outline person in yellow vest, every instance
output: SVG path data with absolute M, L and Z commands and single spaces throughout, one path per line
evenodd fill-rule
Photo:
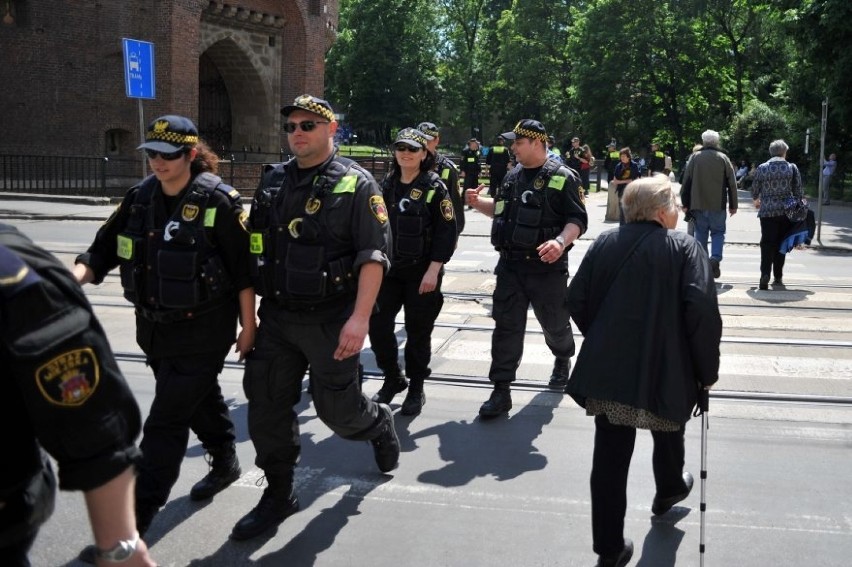
M 660 148 L 659 143 L 655 142 L 651 144 L 651 151 L 649 157 L 649 165 L 647 169 L 647 175 L 652 176 L 657 173 L 666 173 L 666 155 Z
M 506 140 L 501 136 L 497 136 L 497 142 L 493 145 L 486 158 L 486 163 L 489 167 L 489 182 L 488 195 L 493 196 L 500 185 L 508 170 L 511 154 L 508 148 L 504 145 Z

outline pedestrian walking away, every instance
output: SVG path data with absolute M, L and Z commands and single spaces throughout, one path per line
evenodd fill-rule
M 262 469 L 268 484 L 258 504 L 235 525 L 230 536 L 237 541 L 252 538 L 274 527 L 299 509 L 294 483 L 294 470 L 300 453 L 299 426 L 294 408 L 300 399 L 302 382 L 309 365 L 312 396 L 317 415 L 332 431 L 345 439 L 371 441 L 379 471 L 388 472 L 397 466 L 400 450 L 390 407 L 373 402 L 361 392 L 358 376 L 359 358 L 384 273 L 389 266 L 389 225 L 386 207 L 378 186 L 371 175 L 351 160 L 337 156 L 333 141 L 338 124 L 331 106 L 326 100 L 305 94 L 282 109 L 289 147 L 295 158 L 285 163 L 267 166 L 253 200 L 250 220 L 255 289 L 262 298 L 258 313 L 260 321 L 255 348 L 247 359 L 243 384 L 248 402 L 248 430 L 256 451 L 255 465 Z
M 375 403 L 389 404 L 395 394 L 409 388 L 400 410 L 403 415 L 418 415 L 425 403 L 424 381 L 430 376 L 431 336 L 435 322 L 443 304 L 441 285 L 444 264 L 452 257 L 457 237 L 453 206 L 447 189 L 433 169 L 433 157 L 426 149 L 426 141 L 421 132 L 410 127 L 399 131 L 394 144 L 391 169 L 382 184 L 382 192 L 388 210 L 392 236 L 391 268 L 383 279 L 377 300 L 377 310 L 371 317 L 369 335 L 376 361 L 384 376 L 382 388 L 371 398 Z M 406 341 L 404 351 L 406 380 L 400 369 L 394 319 L 404 307 Z
M 129 190 L 112 216 L 101 226 L 87 252 L 77 257 L 73 272 L 80 283 L 100 284 L 108 272 L 119 266 L 124 295 L 135 307 L 137 341 L 155 375 L 155 392 L 140 446 L 143 453 L 136 489 L 136 517 L 140 534 L 146 531 L 177 480 L 192 429 L 210 458 L 210 473 L 191 488 L 190 499 L 206 500 L 231 484 L 241 473 L 235 449 L 234 427 L 217 379 L 234 341 L 241 359 L 252 349 L 256 330 L 254 292 L 249 279 L 248 233 L 239 193 L 216 176 L 218 158 L 200 138 L 193 122 L 184 116 L 167 115 L 150 122 L 142 146 L 153 174 Z M 237 336 L 237 318 L 243 326 Z
M 60 489 L 83 491 L 94 538 L 95 556 L 104 563 L 117 562 L 129 566 L 154 566 L 144 541 L 139 537 L 133 511 L 134 467 L 141 455 L 134 442 L 141 428 L 140 410 L 117 364 L 104 333 L 90 305 L 71 273 L 56 259 L 11 226 L 0 223 L 0 364 L 3 370 L 4 408 L 0 418 L 4 463 L 0 471 L 0 566 L 29 566 L 28 553 L 41 526 L 54 511 L 56 480 L 48 453 L 58 465 Z
M 565 302 L 568 274 L 568 252 L 577 238 L 585 232 L 588 222 L 580 180 L 576 172 L 547 156 L 547 135 L 544 125 L 537 120 L 525 119 L 518 122 L 513 130 L 502 134 L 512 145 L 518 164 L 506 177 L 493 199 L 480 195 L 485 186 L 467 192 L 468 204 L 492 218 L 491 242 L 499 253 L 492 311 L 496 326 L 492 336 L 492 361 L 488 376 L 495 389 L 479 411 L 482 418 L 492 418 L 508 412 L 512 406 L 510 387 L 522 358 L 528 309 L 531 304 L 536 317 L 543 329 L 545 341 L 555 358 L 549 386 L 561 390 L 567 381 L 575 347 Z
M 774 275 L 773 286 L 783 286 L 783 272 L 787 249 L 782 250 L 781 245 L 795 224 L 804 221 L 807 214 L 807 207 L 803 205 L 804 193 L 800 173 L 796 165 L 787 161 L 786 156 L 789 146 L 781 139 L 770 142 L 769 151 L 770 159 L 757 167 L 752 185 L 752 196 L 754 205 L 757 209 L 761 228 L 760 253 L 760 277 L 758 286 L 760 290 L 768 290 L 770 277 Z
M 463 191 L 459 179 L 459 171 L 455 164 L 448 157 L 437 151 L 440 143 L 440 128 L 431 122 L 422 122 L 416 127 L 427 141 L 427 149 L 434 158 L 434 170 L 447 188 L 450 194 L 454 209 L 458 235 L 462 234 L 465 224 L 465 212 Z
M 735 215 L 738 207 L 737 186 L 734 168 L 729 158 L 719 147 L 720 141 L 719 132 L 708 130 L 702 133 L 702 147 L 692 154 L 687 164 L 682 183 L 680 195 L 684 212 L 689 213 L 694 224 L 694 237 L 709 253 L 714 278 L 720 278 L 726 227 L 726 207 L 731 216 Z M 710 249 L 707 248 L 708 237 L 711 242 Z
M 633 553 L 633 542 L 624 536 L 624 520 L 627 507 L 627 480 L 637 429 L 650 429 L 654 444 L 652 461 L 656 490 L 650 512 L 661 516 L 689 496 L 695 479 L 684 469 L 684 431 L 702 388 L 708 388 L 718 380 L 722 324 L 715 287 L 706 253 L 693 238 L 677 230 L 678 204 L 669 179 L 660 175 L 635 181 L 626 188 L 622 200 L 627 224 L 603 233 L 592 243 L 568 289 L 568 308 L 584 340 L 565 391 L 595 419 L 595 438 L 590 482 L 593 549 L 601 566 L 627 565 Z

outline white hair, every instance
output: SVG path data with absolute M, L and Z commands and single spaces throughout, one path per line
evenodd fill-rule
M 779 139 L 771 142 L 769 146 L 769 152 L 771 157 L 781 157 L 785 156 L 789 148 L 789 147 L 783 139 Z
M 718 147 L 720 142 L 720 135 L 717 131 L 711 130 L 705 130 L 701 136 L 703 145 L 706 146 Z

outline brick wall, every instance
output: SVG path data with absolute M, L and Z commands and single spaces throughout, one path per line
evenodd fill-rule
M 266 116 L 253 116 L 246 120 L 248 128 L 264 130 L 253 134 L 270 144 L 284 141 L 274 110 L 304 92 L 323 94 L 324 55 L 333 40 L 338 14 L 338 0 L 235 0 L 224 2 L 201 0 L 156 0 L 147 2 L 67 0 L 14 0 L 16 22 L 0 25 L 0 153 L 91 155 L 105 154 L 107 130 L 123 131 L 120 155 L 133 155 L 139 139 L 138 100 L 126 98 L 123 71 L 122 36 L 155 43 L 156 100 L 143 102 L 145 122 L 165 113 L 185 114 L 196 120 L 199 94 L 198 61 L 201 54 L 203 22 L 228 30 L 241 37 L 264 38 L 273 37 L 280 57 L 271 63 L 280 66 L 276 73 L 263 68 L 269 59 L 259 59 L 252 53 L 244 54 L 256 69 L 257 87 L 273 110 Z M 241 92 L 237 96 L 252 96 L 257 93 Z

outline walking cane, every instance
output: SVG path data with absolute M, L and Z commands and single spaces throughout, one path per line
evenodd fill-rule
M 705 522 L 706 500 L 707 458 L 707 434 L 709 427 L 709 419 L 707 415 L 709 400 L 709 390 L 702 388 L 699 390 L 698 399 L 698 409 L 701 414 L 701 469 L 700 473 L 701 483 L 700 506 L 700 543 L 699 547 L 700 555 L 700 566 L 704 567 L 705 541 Z

